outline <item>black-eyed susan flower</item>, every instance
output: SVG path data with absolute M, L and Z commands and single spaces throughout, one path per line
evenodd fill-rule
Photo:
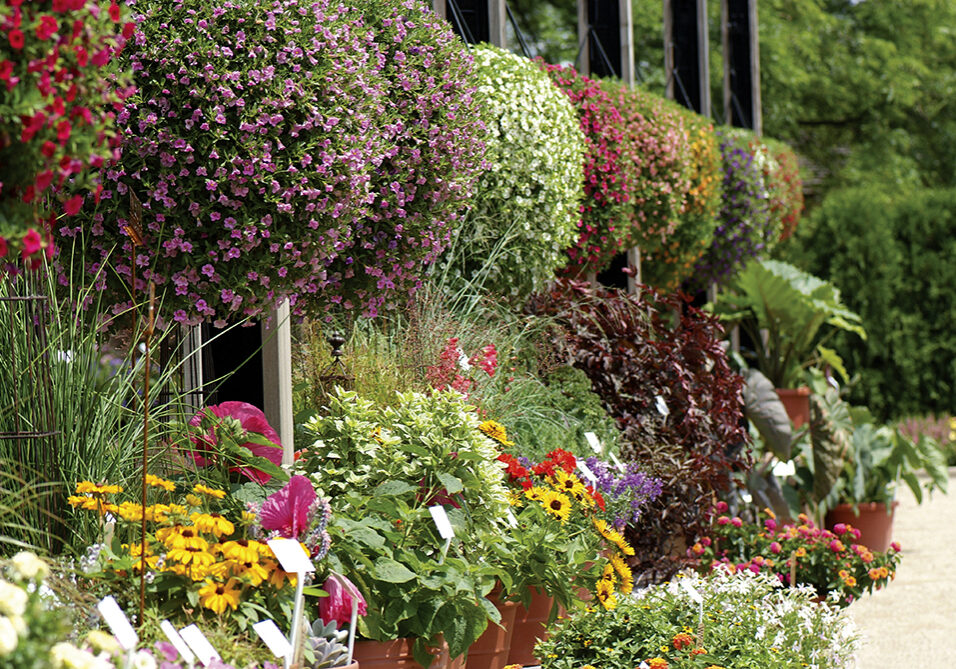
M 264 545 L 267 549 L 269 547 L 264 544 L 254 541 L 242 539 L 235 541 L 228 541 L 222 544 L 221 549 L 222 555 L 228 559 L 240 562 L 245 562 L 258 561 L 259 557 L 264 554 L 261 549 Z
M 226 492 L 222 490 L 209 487 L 203 484 L 196 484 L 192 489 L 195 494 L 202 494 L 217 499 L 222 499 L 226 496 Z
M 613 584 L 602 579 L 598 581 L 595 591 L 598 600 L 604 608 L 604 609 L 609 611 L 616 608 L 617 602 Z
M 215 557 L 205 550 L 197 548 L 183 547 L 170 549 L 166 555 L 167 561 L 174 561 L 184 565 L 202 566 L 207 567 L 215 563 Z
M 549 477 L 549 483 L 558 490 L 581 501 L 587 493 L 585 486 L 575 474 L 566 472 L 562 469 L 556 469 L 553 477 Z
M 635 553 L 634 549 L 628 543 L 621 534 L 602 519 L 594 519 L 593 522 L 596 528 L 602 536 L 609 542 L 615 545 L 624 555 L 633 556 Z
M 117 485 L 103 484 L 98 484 L 88 481 L 82 481 L 76 485 L 76 493 L 81 494 L 90 494 L 103 496 L 113 494 L 117 494 L 123 491 L 122 487 Z
M 147 485 L 163 489 L 169 492 L 173 492 L 175 489 L 175 483 L 151 474 L 147 474 L 145 478 Z
M 571 502 L 568 496 L 557 491 L 545 490 L 542 495 L 539 501 L 546 512 L 554 517 L 559 519 L 562 523 L 567 521 L 571 508 Z
M 199 531 L 213 534 L 217 537 L 228 536 L 234 533 L 235 528 L 233 523 L 218 513 L 207 514 L 195 512 L 190 515 L 190 519 L 193 524 Z
M 488 420 L 483 422 L 479 425 L 479 429 L 488 436 L 498 442 L 505 446 L 513 446 L 514 442 L 508 440 L 505 426 L 492 420 Z
M 228 606 L 234 610 L 238 607 L 241 589 L 241 586 L 236 579 L 230 579 L 225 583 L 210 581 L 203 587 L 199 591 L 201 605 L 206 608 L 218 614 L 222 614 Z
M 197 529 L 192 527 L 179 525 L 167 528 L 160 528 L 156 533 L 157 539 L 164 543 L 169 549 L 178 548 L 188 548 L 206 551 L 209 546 L 208 541 L 200 535 Z

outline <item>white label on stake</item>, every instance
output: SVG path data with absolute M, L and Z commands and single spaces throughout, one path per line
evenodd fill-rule
M 785 462 L 778 462 L 773 466 L 772 472 L 774 476 L 785 478 L 796 474 L 795 466 L 792 461 L 787 461 Z
M 455 536 L 454 531 L 446 512 L 443 506 L 439 505 L 435 505 L 428 508 L 432 516 L 440 535 L 444 539 L 449 540 Z
M 625 473 L 626 469 L 624 465 L 612 451 L 611 453 L 609 453 L 610 458 L 617 468 L 617 469 L 623 473 Z
M 221 659 L 219 655 L 198 627 L 197 625 L 193 624 L 184 628 L 180 631 L 180 635 L 197 657 L 203 666 L 209 665 L 212 661 Z
M 167 620 L 163 620 L 160 624 L 161 629 L 169 641 L 175 648 L 183 660 L 188 664 L 192 664 L 195 660 L 195 656 L 181 636 L 172 624 Z
M 703 604 L 703 599 L 695 587 L 691 584 L 689 580 L 685 578 L 680 580 L 680 584 L 687 592 L 693 601 L 698 604 Z
M 599 455 L 603 453 L 603 447 L 600 441 L 597 436 L 594 432 L 585 432 L 584 435 L 589 445 L 595 453 Z
M 509 525 L 513 528 L 517 528 L 519 524 L 516 518 L 510 508 L 507 511 L 507 518 Z
M 458 356 L 459 354 L 458 363 L 459 367 L 464 371 L 470 371 L 472 367 L 468 357 L 462 349 L 459 346 L 457 349 Z
M 254 624 L 253 628 L 259 636 L 276 658 L 283 658 L 292 652 L 292 647 L 273 620 L 267 619 Z
M 594 474 L 583 460 L 577 460 L 577 467 L 585 477 L 593 483 L 597 483 L 597 478 L 595 474 Z
M 108 596 L 97 604 L 97 608 L 121 646 L 124 650 L 129 651 L 135 649 L 138 643 L 138 636 L 116 601 L 112 596 Z
M 661 395 L 655 395 L 656 410 L 663 416 L 668 416 L 670 412 L 668 407 L 664 399 Z
M 275 555 L 284 571 L 299 574 L 313 572 L 315 568 L 311 560 L 299 542 L 292 539 L 280 538 L 269 540 L 267 543 Z
M 638 669 L 650 669 L 649 665 L 645 662 L 643 661 L 638 665 Z

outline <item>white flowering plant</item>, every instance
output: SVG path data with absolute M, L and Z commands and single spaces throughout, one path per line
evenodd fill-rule
M 568 260 L 566 250 L 576 238 L 583 195 L 585 140 L 575 111 L 569 100 L 534 62 L 499 48 L 482 44 L 472 48 L 475 65 L 476 98 L 487 130 L 485 155 L 486 167 L 477 183 L 475 203 L 456 232 L 453 248 L 442 260 L 454 283 L 478 277 L 485 291 L 520 299 L 549 280 Z
M 681 574 L 673 581 L 643 589 L 622 600 L 612 612 L 591 608 L 559 621 L 549 629 L 549 639 L 538 644 L 536 651 L 544 669 L 576 669 L 584 665 L 608 669 L 632 669 L 644 661 L 654 669 L 688 669 L 752 667 L 767 669 L 806 667 L 813 669 L 837 669 L 854 666 L 853 656 L 859 640 L 856 629 L 845 611 L 826 602 L 815 602 L 816 592 L 809 587 L 784 588 L 773 575 L 717 570 L 708 576 Z M 690 589 L 701 595 L 703 605 L 696 604 Z

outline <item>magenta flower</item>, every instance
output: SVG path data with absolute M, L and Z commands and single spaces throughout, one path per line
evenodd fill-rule
M 770 544 L 769 548 L 772 553 L 777 554 L 781 552 L 782 548 L 781 544 L 775 541 Z
M 278 435 L 268 422 L 263 412 L 252 404 L 236 401 L 229 401 L 216 405 L 212 405 L 197 413 L 188 423 L 192 426 L 201 426 L 204 418 L 210 415 L 219 418 L 232 418 L 238 421 L 244 431 L 261 435 L 276 446 L 268 446 L 247 442 L 241 445 L 248 449 L 253 455 L 263 457 L 277 465 L 281 465 L 282 455 L 281 442 Z M 211 446 L 217 443 L 216 431 L 223 425 L 224 421 L 218 421 L 208 429 L 204 436 L 190 438 L 199 451 L 208 451 Z M 272 476 L 252 467 L 231 467 L 230 472 L 240 472 L 248 478 L 261 484 L 268 482 Z M 208 459 L 194 450 L 193 456 L 198 466 L 208 466 Z
M 277 531 L 282 537 L 299 540 L 309 529 L 309 511 L 316 498 L 316 494 L 309 479 L 300 475 L 294 475 L 282 489 L 269 496 L 263 504 L 259 514 L 261 526 L 266 530 Z
M 845 547 L 841 541 L 835 539 L 830 542 L 829 547 L 831 551 L 838 553 L 844 551 Z
M 324 625 L 333 620 L 340 626 L 350 623 L 352 610 L 353 598 L 348 589 L 339 582 L 340 577 L 358 596 L 358 614 L 363 617 L 367 612 L 366 602 L 356 587 L 346 578 L 342 576 L 333 576 L 328 579 L 322 587 L 329 595 L 319 600 L 319 615 Z
M 735 518 L 731 519 L 731 524 L 736 528 L 740 528 L 743 524 L 742 520 L 738 517 L 733 517 Z
M 838 523 L 834 526 L 833 530 L 835 534 L 840 535 L 844 534 L 847 530 L 847 526 L 843 523 Z

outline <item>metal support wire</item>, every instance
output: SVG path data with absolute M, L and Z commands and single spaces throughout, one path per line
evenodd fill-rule
M 731 93 L 731 103 L 736 112 L 741 123 L 746 123 L 747 117 L 743 110 L 738 97 L 732 90 Z M 727 120 L 730 125 L 733 125 L 733 119 L 731 114 L 731 118 Z M 737 126 L 740 127 L 747 127 L 745 126 Z M 752 122 L 751 124 L 751 130 L 752 128 Z
M 607 54 L 599 37 L 591 24 L 589 24 L 584 37 L 579 44 L 579 48 L 575 60 L 575 68 L 577 68 L 584 48 L 588 41 L 592 39 L 597 48 L 598 54 L 606 67 L 613 77 L 619 77 L 616 69 L 611 62 Z
M 683 98 L 689 105 L 691 102 L 691 98 L 688 93 L 681 79 L 677 68 L 672 68 L 671 77 L 676 84 L 678 85 L 679 89 L 683 96 Z
M 527 58 L 531 59 L 533 57 L 524 39 L 523 34 L 509 5 L 506 0 L 505 3 L 506 13 L 514 31 L 523 55 Z
M 474 36 L 464 19 L 456 0 L 447 0 L 447 5 L 451 10 L 452 18 L 457 26 L 459 34 L 463 36 L 466 46 L 470 49 L 472 44 L 476 43 Z

